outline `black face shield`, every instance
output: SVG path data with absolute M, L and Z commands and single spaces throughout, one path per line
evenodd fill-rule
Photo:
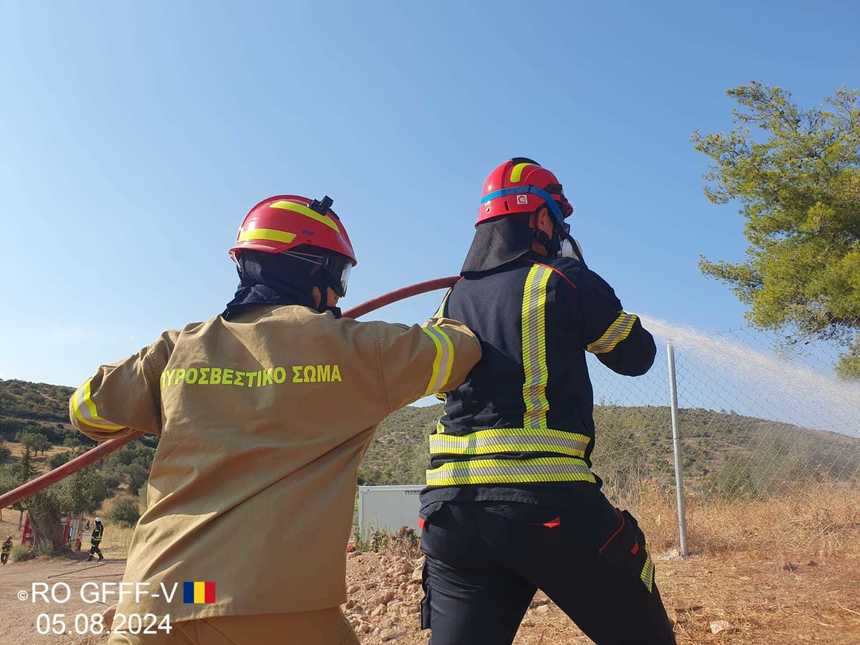
M 570 235 L 570 226 L 566 222 L 553 239 L 554 244 L 549 244 L 547 239 L 540 240 L 529 224 L 531 214 L 526 213 L 492 220 L 478 225 L 470 248 L 461 270 L 461 275 L 468 277 L 473 274 L 490 271 L 516 260 L 532 252 L 532 243 L 538 238 L 550 251 L 550 256 L 571 257 L 583 261 L 579 245 Z
M 531 247 L 535 232 L 529 227 L 529 214 L 509 216 L 479 224 L 476 228 L 474 237 L 461 270 L 461 275 L 467 277 L 472 274 L 490 271 L 514 261 L 531 252 Z
M 237 255 L 237 266 L 240 282 L 234 297 L 222 315 L 228 319 L 248 307 L 262 305 L 302 305 L 321 311 L 332 311 L 337 315 L 340 311 L 327 305 L 326 290 L 330 287 L 340 296 L 345 295 L 351 261 L 347 258 L 333 253 L 314 253 L 315 249 L 308 247 L 300 247 L 288 253 L 276 254 L 254 251 L 243 251 Z M 318 306 L 313 302 L 313 287 L 320 289 L 321 301 Z

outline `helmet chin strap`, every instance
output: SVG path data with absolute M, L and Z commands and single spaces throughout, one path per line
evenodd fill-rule
M 531 220 L 533 240 L 541 244 L 547 252 L 547 257 L 557 257 L 562 248 L 562 243 L 567 234 L 565 230 L 564 220 L 560 210 L 554 200 L 548 200 L 543 208 L 538 210 L 533 216 L 533 220 Z M 541 229 L 539 225 L 539 217 L 541 212 L 545 209 L 553 225 L 553 232 L 551 236 Z
M 533 240 L 542 245 L 546 251 L 548 257 L 553 257 L 557 256 L 561 248 L 561 238 L 555 233 L 551 236 L 536 227 L 533 231 Z
M 324 281 L 322 281 L 317 283 L 316 287 L 319 292 L 319 302 L 317 306 L 317 311 L 320 313 L 325 313 L 328 309 L 328 288 Z
M 581 247 L 575 238 L 572 237 L 569 231 L 564 228 L 560 228 L 558 224 L 554 221 L 553 234 L 550 236 L 542 230 L 538 228 L 533 228 L 533 240 L 540 243 L 547 250 L 547 256 L 552 258 L 557 257 L 569 257 L 577 260 L 585 266 L 585 261 L 582 252 Z
M 341 309 L 336 306 L 328 306 L 328 290 L 330 286 L 324 279 L 316 285 L 320 293 L 320 299 L 316 310 L 320 313 L 325 313 L 329 311 L 337 318 L 341 318 Z

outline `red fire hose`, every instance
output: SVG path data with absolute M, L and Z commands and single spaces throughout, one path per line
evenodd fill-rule
M 144 434 L 136 432 L 126 436 L 104 442 L 61 466 L 42 475 L 0 496 L 0 508 L 8 507 L 23 499 L 32 495 L 99 460 Z M 460 279 L 458 275 L 419 283 L 394 291 L 364 303 L 344 312 L 343 317 L 357 318 L 389 304 L 417 295 L 436 290 L 451 287 Z

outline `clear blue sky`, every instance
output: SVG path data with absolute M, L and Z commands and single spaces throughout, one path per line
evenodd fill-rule
M 75 385 L 99 364 L 129 355 L 167 329 L 217 314 L 232 294 L 237 280 L 226 251 L 244 214 L 259 198 L 275 193 L 330 194 L 349 229 L 360 259 L 346 306 L 408 283 L 457 272 L 471 237 L 482 180 L 492 167 L 509 156 L 531 156 L 557 172 L 576 208 L 574 228 L 591 266 L 613 284 L 627 308 L 709 331 L 743 326 L 743 308 L 725 287 L 698 274 L 697 256 L 742 259 L 744 243 L 737 207 L 714 208 L 701 191 L 706 161 L 689 145 L 691 131 L 726 129 L 731 106 L 724 89 L 755 79 L 789 89 L 801 104 L 817 103 L 840 86 L 860 87 L 860 8 L 853 2 L 689 3 L 479 2 L 231 2 L 0 2 L 0 209 L 4 243 L 0 261 L 4 282 L 0 328 L 0 376 Z M 380 315 L 392 320 L 417 321 L 433 310 L 436 295 L 390 308 Z

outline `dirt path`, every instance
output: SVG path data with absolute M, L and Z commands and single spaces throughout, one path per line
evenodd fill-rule
M 727 645 L 820 643 L 830 645 L 853 645 L 860 642 L 860 553 L 836 557 L 812 559 L 801 554 L 782 554 L 772 559 L 753 558 L 749 553 L 718 557 L 694 557 L 686 561 L 666 560 L 658 561 L 658 583 L 676 627 L 679 645 L 718 643 Z M 365 645 L 388 643 L 414 645 L 426 643 L 428 634 L 418 629 L 418 605 L 421 595 L 418 560 L 408 557 L 368 553 L 349 556 L 347 578 L 349 600 L 344 609 Z M 0 567 L 0 645 L 16 645 L 46 642 L 76 644 L 104 642 L 66 636 L 38 636 L 35 623 L 40 613 L 90 614 L 102 612 L 104 604 L 86 604 L 77 599 L 61 606 L 19 601 L 15 595 L 21 590 L 30 591 L 33 582 L 67 583 L 76 599 L 83 582 L 120 581 L 125 562 L 113 559 L 97 565 L 79 560 L 37 560 Z M 528 612 L 515 641 L 516 645 L 582 644 L 591 642 L 550 602 L 539 593 Z M 724 620 L 731 626 L 717 635 L 711 633 L 710 624 Z
M 17 645 L 34 643 L 80 643 L 86 639 L 77 638 L 74 634 L 56 635 L 40 635 L 37 628 L 38 614 L 64 614 L 67 631 L 75 631 L 74 619 L 77 614 L 101 614 L 108 606 L 101 602 L 84 602 L 81 598 L 81 585 L 88 582 L 117 582 L 121 580 L 126 562 L 120 559 L 107 559 L 102 562 L 86 562 L 84 554 L 74 559 L 40 559 L 17 563 L 10 563 L 0 569 L 0 613 L 2 617 L 0 624 L 0 645 Z M 39 599 L 34 603 L 32 596 L 35 584 L 38 592 L 40 582 L 57 592 L 56 600 L 65 600 L 66 584 L 69 592 L 68 602 L 46 603 Z M 17 595 L 22 592 L 27 594 L 27 600 L 20 600 Z M 79 629 L 86 629 L 83 619 L 79 619 Z

